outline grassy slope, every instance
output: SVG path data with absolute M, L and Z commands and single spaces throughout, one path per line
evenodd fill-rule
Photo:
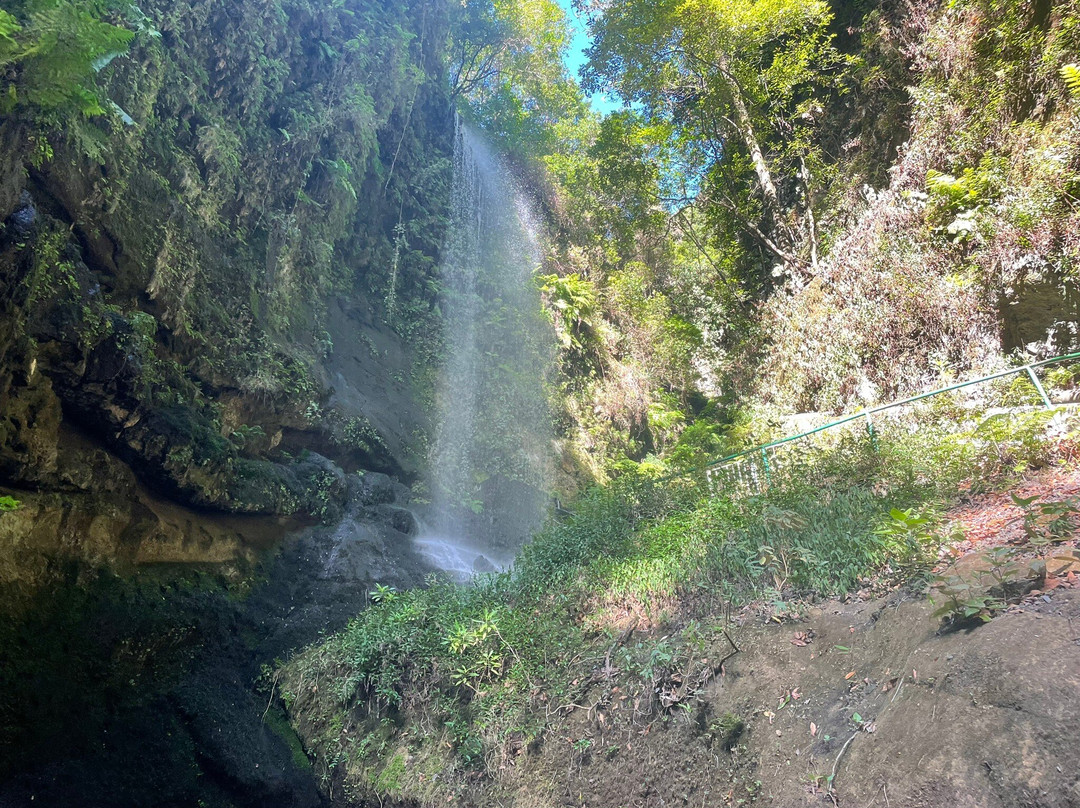
M 780 620 L 820 597 L 862 589 L 883 591 L 906 579 L 924 580 L 942 539 L 934 516 L 961 491 L 1002 483 L 1005 474 L 1054 460 L 1054 444 L 1042 441 L 1050 416 L 1040 413 L 1003 420 L 957 422 L 952 415 L 941 414 L 914 437 L 903 423 L 880 431 L 876 451 L 865 437 L 851 434 L 789 466 L 764 494 L 707 496 L 695 482 L 656 485 L 646 478 L 625 478 L 580 500 L 573 516 L 548 526 L 525 551 L 514 571 L 465 587 L 439 582 L 424 590 L 385 594 L 338 636 L 292 660 L 280 673 L 280 690 L 324 782 L 355 798 L 436 799 L 485 783 L 497 791 L 506 762 L 543 741 L 605 671 L 618 674 L 643 715 L 667 714 L 675 703 L 696 704 L 689 678 L 710 676 L 699 660 L 720 654 L 726 615 L 752 601 Z M 888 516 L 891 508 L 912 508 L 930 518 L 926 524 Z

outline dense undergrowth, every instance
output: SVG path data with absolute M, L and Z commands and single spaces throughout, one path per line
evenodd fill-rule
M 1009 477 L 1071 456 L 1072 426 L 1063 413 L 1036 411 L 988 416 L 953 400 L 927 407 L 912 417 L 880 423 L 874 440 L 861 429 L 840 433 L 775 469 L 769 486 L 754 490 L 693 475 L 663 482 L 639 469 L 580 497 L 572 515 L 554 520 L 526 547 L 511 571 L 460 585 L 433 578 L 426 589 L 402 592 L 381 588 L 372 594 L 373 603 L 339 635 L 297 657 L 277 673 L 281 693 L 328 787 L 356 797 L 375 794 L 426 799 L 464 787 L 478 772 L 492 774 L 541 736 L 551 721 L 576 702 L 601 668 L 623 672 L 637 682 L 646 711 L 665 712 L 677 705 L 667 693 L 674 670 L 689 666 L 702 632 L 723 632 L 728 614 L 750 604 L 779 621 L 815 598 L 907 585 L 923 589 L 944 540 L 940 513 L 962 492 L 1004 485 Z M 638 642 L 626 642 L 634 629 L 641 629 Z
M 767 414 L 850 411 L 944 383 L 953 375 L 1001 369 L 1011 354 L 1048 356 L 1069 351 L 1076 334 L 1077 94 L 1067 78 L 1078 57 L 1077 3 L 919 0 L 905 3 L 641 2 L 622 0 L 591 20 L 595 43 L 585 77 L 629 103 L 582 135 L 584 153 L 545 157 L 562 190 L 568 221 L 557 230 L 545 290 L 562 342 L 558 409 L 568 457 L 601 481 L 618 472 L 620 461 L 670 453 L 685 434 L 735 423 L 751 412 L 758 440 Z M 657 71 L 649 59 L 669 48 L 673 58 Z M 761 147 L 761 162 L 750 159 L 752 142 Z M 736 102 L 741 94 L 749 117 L 741 119 Z

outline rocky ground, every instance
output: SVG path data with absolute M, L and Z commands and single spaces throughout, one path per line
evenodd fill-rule
M 536 806 L 762 805 L 779 807 L 829 804 L 863 806 L 1080 806 L 1080 777 L 1075 758 L 1075 740 L 1080 732 L 1080 590 L 1068 589 L 1029 601 L 975 629 L 941 633 L 927 601 L 898 594 L 883 599 L 821 604 L 785 625 L 746 625 L 730 629 L 739 651 L 705 687 L 698 701 L 653 715 L 642 714 L 614 680 L 599 683 L 551 733 L 536 756 L 505 772 L 505 789 L 510 804 Z M 722 635 L 702 651 L 709 656 L 728 653 L 727 641 Z
M 348 515 L 334 527 L 312 527 L 291 536 L 271 558 L 246 565 L 143 565 L 135 576 L 125 577 L 74 562 L 59 572 L 0 634 L 0 727 L 4 776 L 0 778 L 0 806 L 61 805 L 112 806 L 315 806 L 325 802 L 298 743 L 274 709 L 267 709 L 272 695 L 260 689 L 261 667 L 342 627 L 365 603 L 373 582 L 402 587 L 419 585 L 430 570 L 410 549 L 411 520 L 402 506 L 409 490 L 381 474 L 369 473 L 350 482 Z M 266 549 L 248 548 L 254 558 L 265 557 Z

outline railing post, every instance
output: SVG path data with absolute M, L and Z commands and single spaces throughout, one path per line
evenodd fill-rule
M 864 413 L 866 421 L 866 426 L 871 442 L 872 447 L 876 453 L 878 449 L 878 443 L 876 434 L 871 416 L 871 412 L 867 409 Z
M 766 480 L 766 485 L 767 487 L 771 485 L 771 475 L 769 462 L 766 448 L 762 448 L 761 452 L 764 464 L 764 468 Z
M 1025 369 L 1047 408 L 1052 408 L 1053 405 L 1032 367 L 1029 364 Z

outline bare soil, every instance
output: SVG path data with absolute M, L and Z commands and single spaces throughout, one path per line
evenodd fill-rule
M 633 703 L 621 699 L 617 677 L 594 687 L 537 751 L 504 770 L 502 802 L 523 806 L 710 806 L 751 804 L 777 807 L 814 805 L 940 807 L 1080 806 L 1080 588 L 1065 584 L 971 630 L 940 633 L 929 602 L 898 593 L 886 599 L 824 604 L 810 609 L 801 620 L 780 625 L 745 625 L 731 632 L 741 651 L 727 662 L 692 707 L 649 716 L 635 713 Z M 704 652 L 718 658 L 728 652 L 727 640 L 720 634 Z M 735 738 L 723 734 L 733 715 L 746 726 Z

